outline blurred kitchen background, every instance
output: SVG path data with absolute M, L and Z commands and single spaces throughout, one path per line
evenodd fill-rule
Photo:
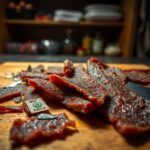
M 56 55 L 60 56 L 61 55 L 91 56 L 104 56 L 128 58 L 131 57 L 150 57 L 150 12 L 147 7 L 150 6 L 150 0 L 75 0 L 14 0 L 0 0 L 0 55 L 8 54 L 31 55 L 47 55 L 51 56 Z

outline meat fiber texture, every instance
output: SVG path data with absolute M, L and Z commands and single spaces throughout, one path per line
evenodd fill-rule
M 0 102 L 9 100 L 15 97 L 20 96 L 22 91 L 24 91 L 27 86 L 23 84 L 18 84 L 20 85 L 17 85 L 13 87 L 5 87 L 0 89 Z
M 117 74 L 117 76 L 120 80 L 123 85 L 125 85 L 127 80 L 127 77 L 121 69 L 114 67 L 110 67 L 101 61 L 95 58 L 91 58 L 87 61 L 89 62 L 90 61 L 97 64 L 99 67 L 99 68 L 104 69 L 105 69 L 105 73 L 109 76 L 111 76 L 112 73 Z
M 44 137 L 54 137 L 63 134 L 65 129 L 68 127 L 75 127 L 75 122 L 69 119 L 65 113 L 59 113 L 61 114 L 51 115 L 54 117 L 50 119 L 43 119 L 41 120 L 37 118 L 39 117 L 31 117 L 31 118 L 27 120 L 23 120 L 19 119 L 15 120 L 10 130 L 10 140 L 11 140 L 18 143 L 29 143 L 36 139 L 38 139 Z
M 150 103 L 142 98 L 142 97 L 138 95 L 134 92 L 129 89 L 124 85 L 122 84 L 122 80 L 120 80 L 120 78 L 115 72 L 111 71 L 108 76 L 106 69 L 99 66 L 99 63 L 97 63 L 91 59 L 91 60 L 88 61 L 88 66 L 87 64 L 89 74 L 98 82 L 99 82 L 104 85 L 107 90 L 109 93 L 110 97 L 101 108 L 102 112 L 106 115 L 112 124 L 114 124 L 115 128 L 121 133 L 125 135 L 134 135 L 141 134 L 145 132 L 150 130 Z
M 87 74 L 83 67 L 84 66 L 79 66 L 75 67 L 74 75 L 73 76 L 69 78 L 65 77 L 61 77 L 57 75 L 50 75 L 50 81 L 56 84 L 57 85 L 62 86 L 66 86 L 70 88 L 74 89 L 84 95 L 87 99 L 93 103 L 98 106 L 101 106 L 104 102 L 106 98 L 108 95 L 105 88 L 99 83 L 92 78 L 91 77 L 91 76 Z
M 54 83 L 40 79 L 29 79 L 28 81 L 30 85 L 36 89 L 36 90 L 40 91 L 44 94 L 48 95 L 50 98 L 51 96 L 51 100 L 55 100 L 59 102 L 68 108 L 78 112 L 85 113 L 87 113 L 91 111 L 95 110 L 95 105 L 82 96 L 82 95 L 75 91 L 71 91 L 70 89 L 66 90 L 68 88 L 63 87 L 62 89 L 59 87 L 54 84 Z M 65 90 L 62 90 L 64 89 L 65 88 Z

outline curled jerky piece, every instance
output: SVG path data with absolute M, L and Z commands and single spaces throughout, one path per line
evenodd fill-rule
M 76 66 L 75 69 L 74 76 L 71 77 L 71 78 L 56 76 L 58 75 L 50 75 L 50 76 L 49 80 L 58 85 L 65 86 L 69 87 L 76 90 L 81 93 L 89 100 L 98 106 L 101 106 L 104 102 L 108 94 L 102 84 L 99 83 L 95 80 L 88 74 L 86 72 L 83 67 L 84 66 Z
M 48 81 L 47 81 L 40 79 L 30 79 L 29 82 L 29 84 L 35 88 L 36 90 L 40 91 L 44 94 L 49 95 L 47 96 L 51 97 L 51 100 L 55 100 L 59 102 L 68 108 L 78 112 L 85 113 L 87 113 L 96 109 L 95 105 L 82 96 L 82 95 L 75 91 L 70 90 L 65 87 L 63 87 L 63 89 Z
M 73 62 L 67 59 L 67 60 L 64 61 L 64 72 L 65 76 L 69 77 L 73 76 L 74 73 L 74 69 Z
M 88 71 L 91 76 L 97 81 L 104 85 L 108 92 L 111 98 L 107 100 L 101 108 L 102 112 L 107 116 L 109 120 L 121 134 L 128 135 L 135 135 L 143 133 L 150 130 L 150 102 L 149 102 L 145 100 L 134 92 L 129 89 L 124 85 L 123 86 L 122 81 L 120 78 L 117 73 L 113 72 L 113 71 L 108 74 L 106 68 L 103 68 L 98 65 L 100 64 L 93 61 L 90 59 L 88 62 Z
M 29 143 L 33 141 L 35 139 L 45 137 L 52 137 L 56 136 L 61 135 L 65 132 L 64 131 L 67 127 L 71 127 L 75 128 L 75 122 L 69 119 L 65 113 L 59 113 L 61 114 L 52 115 L 51 113 L 52 118 L 38 119 L 38 115 L 37 117 L 33 117 L 27 120 L 23 120 L 19 119 L 15 120 L 10 130 L 10 140 L 13 140 L 14 142 L 25 143 Z

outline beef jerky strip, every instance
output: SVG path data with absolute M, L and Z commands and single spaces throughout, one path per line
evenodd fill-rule
M 88 64 L 88 71 L 95 80 L 96 80 L 105 86 L 109 93 L 111 97 L 111 100 L 106 101 L 102 108 L 103 111 L 107 116 L 112 124 L 114 124 L 118 131 L 123 134 L 128 135 L 136 135 L 150 130 L 150 103 L 146 101 L 141 97 L 121 84 L 119 83 L 121 82 L 118 77 L 116 79 L 117 74 L 115 74 L 115 76 L 113 71 L 110 77 L 105 73 L 105 69 L 99 68 L 99 64 L 96 63 L 89 59 Z
M 42 92 L 48 95 L 53 98 L 60 100 L 63 100 L 65 95 L 65 93 L 59 88 L 54 84 L 48 81 L 41 79 L 29 79 L 28 81 L 29 85 L 36 89 L 37 90 Z
M 56 74 L 62 76 L 64 76 L 64 72 L 63 67 L 57 67 L 49 66 L 45 72 L 47 74 Z
M 74 69 L 73 62 L 67 59 L 67 60 L 64 61 L 64 72 L 65 76 L 69 77 L 73 76 L 74 73 Z
M 102 62 L 103 61 L 98 60 L 95 58 L 90 58 L 90 62 L 91 61 L 98 64 L 100 68 L 106 69 L 105 70 L 106 74 L 110 76 L 111 73 L 117 74 L 121 81 L 122 81 L 121 84 L 125 85 L 127 78 L 127 77 L 121 69 L 113 67 L 110 67 Z
M 27 120 L 23 120 L 19 119 L 15 120 L 10 130 L 10 140 L 11 140 L 18 143 L 23 143 L 27 144 L 31 142 L 36 139 L 39 139 L 43 137 L 55 137 L 64 133 L 64 131 L 67 127 L 71 127 L 75 128 L 75 122 L 69 119 L 65 113 L 59 113 L 61 114 L 51 115 L 54 117 L 47 119 L 42 120 L 37 118 L 39 117 L 33 117 Z
M 23 91 L 27 86 L 23 84 L 18 84 L 18 85 L 11 87 L 5 87 L 0 89 L 0 102 L 12 99 L 13 98 L 21 95 L 21 91 Z
M 41 79 L 48 80 L 48 75 L 47 75 L 43 73 L 35 72 L 22 72 L 21 71 L 20 76 L 23 81 L 27 81 L 29 77 L 30 78 L 37 78 Z
M 22 113 L 23 111 L 23 107 L 21 106 L 0 106 L 0 113 Z
M 146 85 L 150 84 L 150 74 L 145 72 L 139 71 L 132 70 L 134 71 L 130 70 L 132 71 L 124 71 L 124 73 L 127 77 L 127 80 L 130 81 L 138 83 L 145 85 Z
M 35 88 L 43 93 L 47 94 L 49 96 L 54 100 L 54 99 L 58 101 L 62 104 L 66 106 L 66 107 L 75 111 L 83 113 L 87 113 L 94 110 L 95 108 L 95 106 L 89 101 L 88 101 L 84 98 L 78 93 L 75 91 L 67 90 L 67 92 L 58 87 L 52 83 L 51 82 L 40 79 L 30 79 L 29 82 L 29 84 Z M 66 89 L 68 88 L 63 87 Z
M 23 104 L 25 112 L 29 115 L 31 115 L 43 112 L 48 112 L 49 107 L 47 105 L 44 100 L 41 96 L 39 91 L 37 91 L 33 88 L 29 86 L 30 87 L 28 87 L 22 92 L 23 98 L 22 97 L 23 101 Z
M 76 66 L 75 69 L 74 76 L 71 78 L 64 77 L 63 79 L 62 77 L 55 75 L 50 75 L 50 81 L 58 85 L 64 85 L 77 90 L 77 91 L 81 93 L 89 100 L 98 106 L 101 106 L 104 102 L 106 98 L 108 95 L 104 87 L 90 76 L 91 75 L 87 74 L 83 67 L 84 66 Z

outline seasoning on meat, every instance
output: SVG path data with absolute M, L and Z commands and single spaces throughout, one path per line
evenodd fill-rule
M 75 89 L 79 92 L 83 94 L 87 99 L 94 103 L 98 106 L 101 106 L 104 102 L 106 98 L 108 95 L 104 87 L 99 83 L 92 78 L 91 77 L 91 76 L 87 74 L 85 70 L 84 71 L 83 66 L 76 66 L 75 69 L 74 76 L 71 78 L 64 77 L 63 79 L 62 77 L 55 75 L 50 75 L 50 81 L 58 85 L 65 86 Z
M 37 78 L 41 79 L 48 80 L 48 75 L 44 74 L 45 73 L 35 72 L 21 72 L 20 75 L 21 79 L 24 81 L 28 80 L 28 78 Z
M 76 92 L 71 92 L 73 93 L 67 93 L 64 99 L 61 103 L 65 105 L 67 108 L 72 109 L 77 112 L 80 112 L 85 114 L 92 111 L 96 109 L 96 107 L 93 103 L 89 101 L 80 94 Z
M 0 106 L 0 113 L 22 113 L 23 111 L 23 107 L 21 106 Z
M 64 72 L 65 76 L 69 77 L 73 76 L 74 72 L 74 69 L 73 62 L 67 59 L 64 61 Z
M 59 100 L 63 100 L 65 95 L 64 95 L 65 93 L 59 88 L 54 84 L 48 81 L 40 79 L 29 79 L 28 81 L 29 85 L 30 85 L 35 88 L 35 89 L 44 93 L 50 96 L 51 97 L 52 97 Z
M 64 72 L 63 67 L 59 67 L 55 66 L 57 67 L 51 66 L 49 66 L 45 72 L 47 74 L 56 74 L 62 76 L 64 76 Z
M 66 106 L 67 108 L 72 109 L 75 111 L 83 113 L 87 113 L 91 111 L 95 110 L 95 108 L 94 104 L 87 100 L 77 92 L 70 89 L 67 90 L 67 87 L 63 87 L 63 89 L 60 88 L 54 84 L 48 81 L 47 81 L 40 79 L 30 79 L 29 82 L 29 84 L 35 88 L 37 90 L 42 92 L 46 94 L 50 97 L 53 99 L 51 100 L 56 100 L 60 102 L 62 104 Z
M 146 85 L 150 84 L 150 73 L 145 72 L 141 71 L 132 70 L 130 71 L 124 71 L 124 73 L 127 77 L 128 81 L 130 81 L 138 83 L 145 85 Z
M 37 117 L 31 117 L 31 118 L 27 120 L 23 120 L 19 119 L 15 120 L 10 130 L 10 140 L 11 140 L 18 143 L 29 143 L 36 139 L 38 139 L 44 137 L 54 137 L 59 135 L 63 135 L 64 131 L 67 127 L 71 127 L 75 128 L 75 122 L 69 119 L 65 113 L 62 113 L 53 115 L 54 117 L 55 118 L 50 118 L 42 120 Z
M 105 68 L 100 68 L 98 63 L 96 63 L 89 59 L 88 64 L 88 71 L 91 76 L 96 80 L 105 86 L 105 87 L 109 93 L 111 99 L 107 99 L 105 103 L 101 108 L 101 109 L 106 115 L 110 121 L 116 128 L 120 133 L 127 135 L 135 135 L 143 133 L 150 130 L 150 103 L 142 98 L 122 84 L 122 82 L 116 73 L 114 72 L 108 75 L 106 70 L 106 72 L 105 73 Z
M 99 68 L 105 69 L 106 74 L 109 76 L 111 76 L 112 73 L 117 74 L 117 77 L 121 80 L 123 85 L 125 85 L 127 78 L 127 77 L 121 69 L 114 67 L 110 67 L 101 61 L 96 59 L 97 58 L 90 58 L 89 60 L 94 63 L 98 64 Z
M 18 84 L 18 85 L 11 87 L 5 87 L 0 89 L 0 102 L 8 100 L 11 100 L 13 98 L 21 95 L 21 91 L 23 91 L 27 86 L 23 84 Z

